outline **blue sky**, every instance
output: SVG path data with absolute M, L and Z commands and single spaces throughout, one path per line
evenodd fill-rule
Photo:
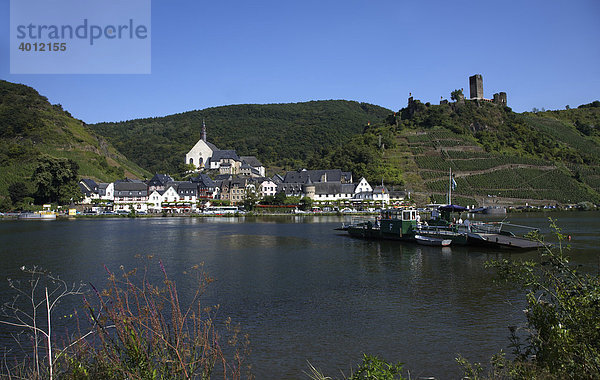
M 371 103 L 395 110 L 405 107 L 409 92 L 422 101 L 437 102 L 456 88 L 468 89 L 468 75 L 483 74 L 485 97 L 500 91 L 507 91 L 509 106 L 520 112 L 536 108 L 556 109 L 587 103 L 600 98 L 600 3 L 596 0 L 568 1 L 389 1 L 377 0 L 311 1 L 245 1 L 153 0 L 152 5 L 152 73 L 148 75 L 11 75 L 9 61 L 9 1 L 2 0 L 0 15 L 4 21 L 0 28 L 0 78 L 32 86 L 54 103 L 60 103 L 75 116 L 89 123 L 158 116 L 221 105 L 248 103 L 279 103 L 326 99 L 345 99 Z

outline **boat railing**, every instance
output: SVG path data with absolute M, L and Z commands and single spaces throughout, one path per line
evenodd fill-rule
M 513 235 L 522 235 L 524 236 L 532 232 L 538 232 L 539 228 L 521 225 L 515 224 L 513 224 L 509 222 L 500 222 L 501 224 L 505 231 L 502 232 L 507 232 Z
M 347 228 L 351 226 L 356 226 L 366 224 L 369 222 L 374 223 L 374 220 L 367 217 L 352 217 L 349 223 L 343 222 L 342 224 L 342 228 Z
M 449 229 L 449 227 L 447 226 L 427 225 L 421 224 L 417 226 L 416 233 L 420 233 L 425 235 L 429 234 L 444 235 L 451 236 L 456 235 L 456 233 L 453 229 Z
M 494 223 L 494 222 L 490 223 L 478 222 L 473 222 L 466 226 L 462 226 L 471 232 L 485 233 L 492 234 L 499 234 L 502 228 L 503 222 Z

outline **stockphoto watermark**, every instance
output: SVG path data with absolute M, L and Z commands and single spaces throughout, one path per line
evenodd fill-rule
M 12 74 L 149 74 L 151 69 L 151 9 L 150 0 L 11 0 L 10 17 L 10 70 Z

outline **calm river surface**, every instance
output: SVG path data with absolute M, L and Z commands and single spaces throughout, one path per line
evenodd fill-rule
M 216 279 L 206 296 L 205 304 L 221 304 L 220 315 L 240 323 L 244 332 L 250 335 L 252 352 L 250 357 L 257 379 L 306 378 L 307 360 L 333 377 L 342 369 L 348 375 L 350 366 L 359 362 L 363 353 L 377 354 L 387 360 L 403 362 L 413 378 L 435 375 L 438 379 L 455 379 L 461 374 L 453 359 L 460 353 L 470 360 L 487 362 L 491 355 L 508 346 L 508 326 L 522 322 L 523 297 L 516 289 L 494 286 L 491 273 L 482 267 L 486 260 L 502 257 L 534 258 L 536 253 L 510 253 L 463 247 L 444 249 L 391 242 L 366 241 L 353 239 L 334 229 L 350 217 L 274 217 L 261 219 L 209 218 L 93 219 L 65 221 L 0 221 L 0 296 L 3 303 L 11 299 L 5 278 L 19 278 L 19 267 L 38 265 L 72 282 L 85 281 L 102 286 L 107 278 L 103 265 L 116 271 L 122 266 L 132 268 L 142 264 L 134 256 L 151 254 L 162 260 L 167 271 L 185 293 L 189 286 L 183 272 L 192 265 L 204 262 L 206 272 Z M 599 269 L 600 212 L 571 212 L 508 215 L 510 222 L 548 229 L 547 216 L 557 218 L 564 232 L 573 235 L 573 261 L 593 270 Z M 2 346 L 10 344 L 5 330 L 0 332 Z

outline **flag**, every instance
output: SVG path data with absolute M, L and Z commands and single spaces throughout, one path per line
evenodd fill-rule
M 457 185 L 457 184 L 454 178 L 452 178 L 451 181 L 451 186 L 452 190 L 456 190 L 455 189 Z

